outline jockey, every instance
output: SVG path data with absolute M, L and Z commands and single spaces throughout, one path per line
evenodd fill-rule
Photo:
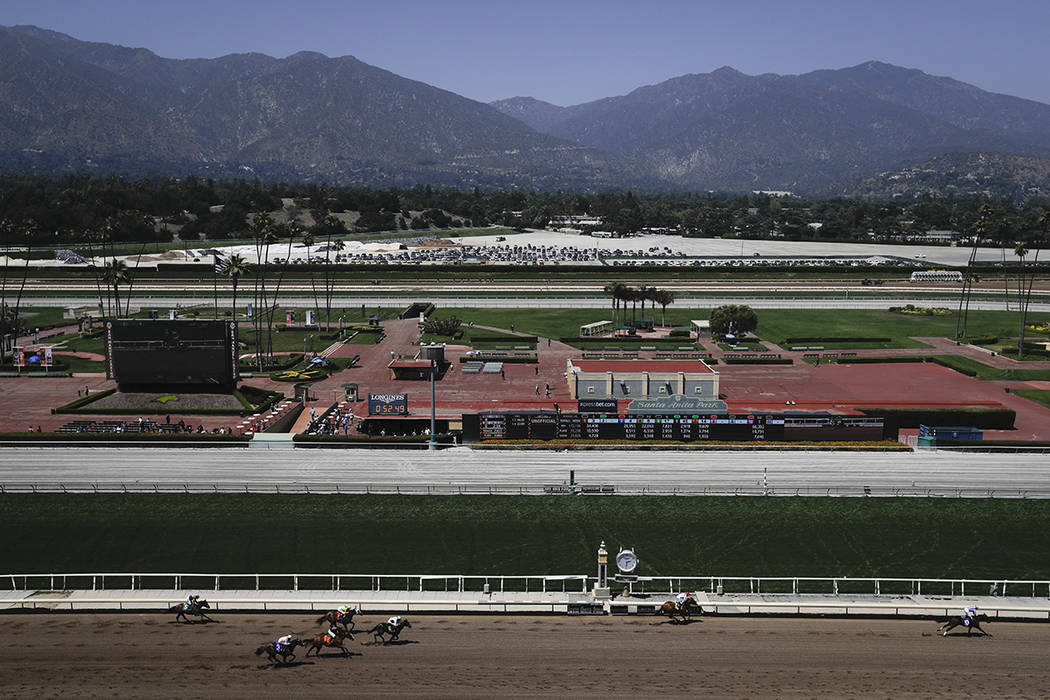
M 396 627 L 400 624 L 401 620 L 401 616 L 394 616 L 388 619 L 387 624 L 392 627 Z
M 681 592 L 676 596 L 676 601 L 679 609 L 684 609 L 687 603 L 692 597 L 693 594 L 690 592 Z
M 186 600 L 184 604 L 184 610 L 190 610 L 196 603 L 200 595 L 188 594 Z
M 334 641 L 340 638 L 341 632 L 335 629 L 335 625 L 331 625 L 327 632 L 327 636 L 331 638 L 331 641 Z
M 977 605 L 971 605 L 963 609 L 963 615 L 962 615 L 964 624 L 969 627 L 972 621 L 976 619 L 978 607 Z
M 284 647 L 289 646 L 292 642 L 293 638 L 293 634 L 288 634 L 281 637 L 277 640 L 275 644 L 277 651 L 281 651 Z
M 339 617 L 342 618 L 346 617 L 352 614 L 350 606 L 344 605 L 338 609 Z

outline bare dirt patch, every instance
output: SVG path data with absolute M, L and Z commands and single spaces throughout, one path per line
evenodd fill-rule
M 216 624 L 175 625 L 169 615 L 0 615 L 0 633 L 11 642 L 0 660 L 0 695 L 7 697 L 260 697 L 322 695 L 445 697 L 567 696 L 864 697 L 955 696 L 961 690 L 976 696 L 1043 697 L 1050 686 L 1050 642 L 1042 624 L 991 623 L 992 638 L 940 637 L 931 621 L 709 618 L 686 625 L 671 625 L 659 618 L 484 617 L 443 615 L 413 616 L 400 644 L 374 645 L 365 633 L 349 644 L 351 659 L 328 649 L 317 659 L 299 654 L 294 665 L 276 668 L 252 653 L 255 648 L 288 632 L 314 635 L 321 631 L 310 615 L 215 615 Z M 358 630 L 369 628 L 382 617 L 368 614 L 358 622 Z

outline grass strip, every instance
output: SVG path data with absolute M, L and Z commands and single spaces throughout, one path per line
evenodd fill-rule
M 492 574 L 591 573 L 597 544 L 604 539 L 614 553 L 621 546 L 636 546 L 641 558 L 641 575 L 865 576 L 1048 579 L 1050 575 L 1050 500 L 1012 499 L 689 498 L 679 497 L 520 497 L 226 494 L 222 495 L 0 494 L 0 511 L 5 512 L 5 536 L 0 539 L 0 558 L 7 572 L 327 572 Z

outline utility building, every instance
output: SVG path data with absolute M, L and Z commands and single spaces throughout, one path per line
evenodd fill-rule
M 575 399 L 600 398 L 647 398 L 665 396 L 681 395 L 708 400 L 717 400 L 719 395 L 719 374 L 701 360 L 590 360 L 568 359 L 566 376 L 571 396 Z

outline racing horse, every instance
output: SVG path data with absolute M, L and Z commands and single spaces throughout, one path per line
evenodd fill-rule
M 946 619 L 942 618 L 937 621 L 945 623 L 936 629 L 943 632 L 942 636 L 947 636 L 949 631 L 960 626 L 966 626 L 968 637 L 975 628 L 982 636 L 992 636 L 981 628 L 980 623 L 989 621 L 990 619 L 987 614 L 982 613 L 971 619 L 969 626 L 961 615 L 951 616 Z
M 178 622 L 181 617 L 186 623 L 190 623 L 189 616 L 198 616 L 200 622 L 208 621 L 215 622 L 203 611 L 211 607 L 206 600 L 200 599 L 191 604 L 181 603 L 173 606 L 168 609 L 167 613 L 176 613 L 175 621 Z
M 373 635 L 374 643 L 382 642 L 386 644 L 397 640 L 401 631 L 405 628 L 412 628 L 410 623 L 407 619 L 403 619 L 396 625 L 392 625 L 388 622 L 381 622 L 371 629 L 368 633 Z M 383 639 L 387 634 L 391 635 L 389 640 Z
M 690 597 L 680 606 L 674 601 L 666 601 L 660 608 L 659 613 L 667 615 L 672 623 L 678 622 L 677 617 L 680 617 L 682 623 L 687 622 L 691 615 L 703 616 L 703 609 L 696 600 Z
M 348 632 L 353 632 L 355 625 L 353 618 L 355 614 L 360 614 L 361 611 L 359 607 L 353 607 L 345 614 L 337 610 L 332 610 L 327 612 L 316 620 L 316 624 L 325 623 L 329 625 L 339 624 Z
M 271 642 L 256 649 L 254 653 L 257 656 L 267 653 L 270 663 L 282 665 L 289 663 L 289 660 L 294 660 L 295 656 L 294 649 L 301 645 L 307 644 L 297 637 L 292 639 L 290 643 L 278 646 L 278 642 Z
M 344 639 L 354 640 L 352 633 L 342 630 L 336 630 L 337 634 L 333 637 L 326 633 L 315 636 L 311 639 L 303 642 L 303 646 L 308 647 L 305 656 L 308 657 L 312 650 L 318 657 L 322 648 L 338 648 L 342 653 L 344 657 L 351 656 L 350 652 L 343 646 Z

